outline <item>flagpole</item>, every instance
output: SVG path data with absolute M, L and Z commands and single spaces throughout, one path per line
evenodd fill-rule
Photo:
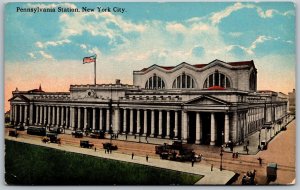
M 95 57 L 94 66 L 94 85 L 96 85 L 96 59 Z

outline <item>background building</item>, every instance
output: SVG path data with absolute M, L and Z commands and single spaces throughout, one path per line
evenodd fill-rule
M 176 66 L 164 67 L 155 65 L 133 72 L 133 85 L 121 84 L 119 79 L 115 84 L 79 85 L 70 85 L 70 92 L 44 92 L 41 88 L 28 91 L 21 91 L 17 89 L 12 92 L 13 96 L 10 100 L 11 108 L 11 123 L 15 125 L 61 127 L 68 131 L 76 129 L 89 130 L 96 130 L 101 129 L 107 132 L 124 133 L 131 135 L 141 135 L 156 138 L 177 138 L 189 143 L 213 145 L 220 145 L 229 141 L 236 143 L 242 143 L 248 136 L 264 127 L 266 123 L 276 131 L 280 130 L 277 123 L 284 125 L 287 121 L 287 98 L 272 91 L 257 91 L 257 71 L 253 61 L 233 62 L 227 63 L 219 60 L 215 60 L 207 64 L 192 65 L 184 62 Z

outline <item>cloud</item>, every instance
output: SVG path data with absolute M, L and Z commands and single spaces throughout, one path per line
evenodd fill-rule
M 83 34 L 83 32 L 87 32 L 93 36 L 97 36 L 104 37 L 109 39 L 109 45 L 120 45 L 116 43 L 119 42 L 126 43 L 129 34 L 134 33 L 143 33 L 146 29 L 146 25 L 133 23 L 129 20 L 125 20 L 123 17 L 107 12 L 99 14 L 100 13 L 90 12 L 92 13 L 78 14 L 71 15 L 63 13 L 65 14 L 60 15 L 59 20 L 62 26 L 62 31 L 60 35 L 61 38 L 67 38 L 73 36 L 79 36 Z
M 33 59 L 37 59 L 36 58 L 34 53 L 31 52 L 27 54 Z
M 53 60 L 54 59 L 52 55 L 48 54 L 47 53 L 43 51 L 39 51 L 40 54 L 43 58 L 48 59 L 52 59 Z
M 226 47 L 227 51 L 237 52 L 241 52 L 240 50 L 242 50 L 247 54 L 252 56 L 255 55 L 255 50 L 259 44 L 262 44 L 266 42 L 267 41 L 280 41 L 284 43 L 292 43 L 294 42 L 283 40 L 282 41 L 280 37 L 275 37 L 263 35 L 259 35 L 261 36 L 257 36 L 257 38 L 253 41 L 249 47 L 245 47 L 240 45 L 230 45 Z M 241 53 L 236 53 L 239 54 Z M 237 49 L 241 49 L 239 50 Z
M 88 49 L 88 53 L 92 54 L 96 54 L 99 58 L 102 54 L 101 51 L 96 47 L 93 48 L 89 50 Z
M 85 49 L 87 49 L 87 46 L 84 44 L 80 44 L 80 48 Z
M 214 25 L 219 23 L 225 18 L 231 15 L 232 13 L 242 9 L 248 8 L 249 9 L 256 9 L 257 14 L 262 18 L 272 18 L 275 14 L 283 16 L 290 16 L 295 15 L 295 11 L 291 10 L 284 12 L 283 13 L 275 9 L 269 9 L 265 11 L 260 7 L 254 4 L 244 3 L 243 3 L 238 2 L 233 5 L 228 7 L 224 10 L 217 12 L 213 13 L 210 18 L 211 21 Z
M 71 41 L 67 39 L 63 39 L 65 40 L 51 41 L 43 42 L 45 43 L 38 41 L 37 43 L 36 41 L 36 46 L 40 48 L 46 48 L 48 46 L 57 46 L 65 44 L 71 43 Z

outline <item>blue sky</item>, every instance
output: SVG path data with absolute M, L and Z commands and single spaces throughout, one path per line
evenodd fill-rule
M 166 66 L 179 64 L 184 61 L 193 64 L 208 63 L 215 59 L 226 61 L 254 60 L 258 69 L 259 89 L 270 89 L 268 85 L 273 82 L 272 86 L 273 90 L 287 93 L 295 87 L 295 8 L 293 3 L 283 2 L 274 2 L 256 3 L 252 2 L 240 3 L 230 2 L 232 3 L 59 3 L 9 3 L 5 8 L 5 47 L 5 80 L 9 87 L 8 91 L 16 87 L 23 88 L 35 87 L 41 83 L 50 91 L 54 90 L 67 91 L 70 84 L 87 83 L 92 83 L 92 65 L 81 65 L 82 58 L 94 54 L 98 55 L 97 79 L 99 83 L 114 82 L 114 79 L 119 78 L 125 83 L 132 83 L 132 71 L 155 64 Z M 26 8 L 31 7 L 77 7 L 81 9 L 84 5 L 90 8 L 103 7 L 119 7 L 127 9 L 125 13 L 97 13 L 16 13 L 16 7 Z

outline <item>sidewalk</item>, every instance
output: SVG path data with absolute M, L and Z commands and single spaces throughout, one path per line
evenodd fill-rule
M 248 153 L 250 155 L 255 155 L 259 152 L 258 147 L 259 143 L 263 141 L 268 142 L 269 142 L 278 135 L 285 131 L 280 131 L 279 127 L 275 125 L 274 129 L 261 129 L 261 132 L 258 131 L 247 137 L 245 141 L 249 140 Z M 246 155 L 248 151 L 244 150 L 244 144 L 243 144 L 241 145 L 234 146 L 233 151 L 234 152 L 238 152 L 239 154 L 243 154 Z M 231 152 L 230 149 L 231 148 L 224 148 L 224 151 L 227 152 Z M 291 120 L 287 122 L 286 127 L 292 121 L 294 120 L 292 118 Z M 277 134 L 276 135 L 275 129 L 277 130 Z
M 134 159 L 131 159 L 131 155 L 121 154 L 115 151 L 111 154 L 105 154 L 104 150 L 100 149 L 95 152 L 94 149 L 88 149 L 70 146 L 64 145 L 59 146 L 56 144 L 45 144 L 40 141 L 31 139 L 19 138 L 10 137 L 6 136 L 6 139 L 25 143 L 38 145 L 70 152 L 78 153 L 83 154 L 105 158 L 134 163 L 162 168 L 166 169 L 170 169 L 183 172 L 201 175 L 205 176 L 195 184 L 198 185 L 224 185 L 229 181 L 235 176 L 235 172 L 225 170 L 221 171 L 216 167 L 213 168 L 213 171 L 211 171 L 211 167 L 201 163 L 195 163 L 193 168 L 190 162 L 186 163 L 157 159 L 158 158 L 149 157 L 149 161 L 147 163 L 145 157 L 139 156 L 134 156 Z

